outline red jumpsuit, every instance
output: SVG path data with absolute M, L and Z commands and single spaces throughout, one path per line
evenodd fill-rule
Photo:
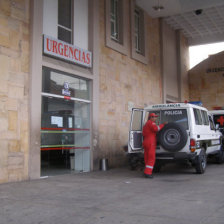
M 156 140 L 156 135 L 158 131 L 164 127 L 164 124 L 162 124 L 158 126 L 152 120 L 148 120 L 146 124 L 144 125 L 143 129 L 143 133 L 144 141 L 143 139 L 144 154 L 145 168 L 144 173 L 150 175 L 152 174 L 153 169 L 155 162 Z

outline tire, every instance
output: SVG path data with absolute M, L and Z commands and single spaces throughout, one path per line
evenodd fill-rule
M 205 171 L 207 164 L 207 157 L 204 149 L 202 149 L 200 153 L 196 158 L 195 165 L 196 173 L 199 174 L 203 174 Z
M 217 155 L 216 158 L 216 163 L 220 164 L 224 163 L 224 152 L 222 148 Z
M 170 152 L 177 152 L 179 151 L 186 145 L 188 136 L 186 130 L 180 125 L 176 123 L 168 123 L 168 124 L 164 126 L 164 128 L 159 131 L 158 136 L 158 141 L 161 146 L 166 150 Z

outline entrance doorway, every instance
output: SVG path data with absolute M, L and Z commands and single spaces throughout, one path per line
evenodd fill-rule
M 41 176 L 50 175 L 54 175 L 66 173 L 70 173 L 71 171 L 80 172 L 86 172 L 90 171 L 90 105 L 91 103 L 89 93 L 89 81 L 84 79 L 60 72 L 44 67 L 43 70 L 42 97 L 41 131 Z

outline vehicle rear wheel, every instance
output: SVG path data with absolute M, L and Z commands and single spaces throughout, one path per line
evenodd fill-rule
M 205 171 L 207 164 L 207 157 L 204 149 L 202 149 L 200 153 L 196 158 L 195 166 L 196 172 L 196 173 L 201 174 L 203 174 Z
M 222 164 L 224 161 L 224 152 L 222 148 L 217 155 L 216 157 L 216 161 L 218 164 Z

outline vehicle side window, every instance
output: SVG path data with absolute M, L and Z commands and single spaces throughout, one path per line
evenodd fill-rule
M 215 130 L 214 122 L 213 121 L 211 117 L 209 115 L 209 121 L 211 130 Z
M 193 111 L 194 111 L 195 120 L 195 124 L 198 125 L 202 125 L 202 119 L 201 114 L 199 109 L 195 109 L 194 107 Z
M 203 124 L 205 125 L 209 125 L 209 122 L 207 112 L 203 110 L 201 110 L 202 118 Z

